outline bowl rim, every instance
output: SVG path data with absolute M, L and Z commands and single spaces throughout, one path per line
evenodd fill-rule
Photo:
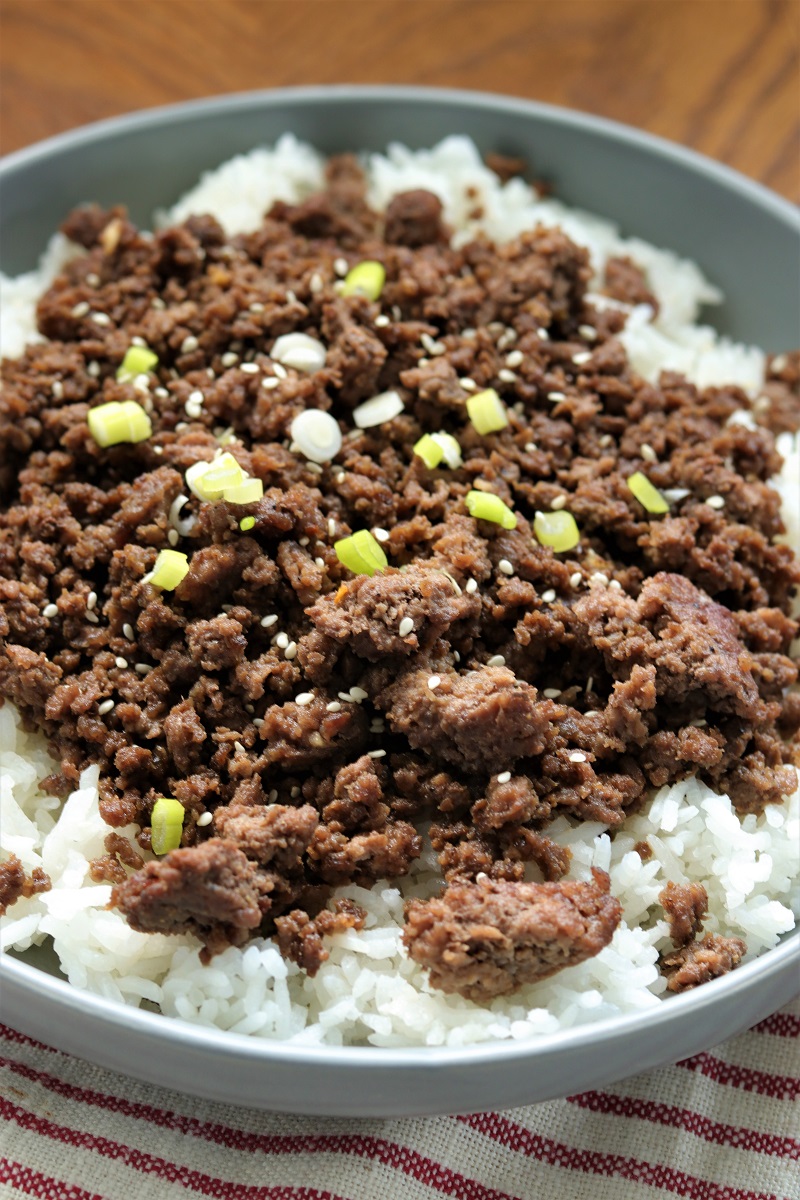
M 106 1028 L 143 1034 L 170 1051 L 203 1049 L 228 1057 L 302 1066 L 317 1066 L 322 1055 L 327 1065 L 347 1065 L 374 1071 L 391 1067 L 423 1068 L 533 1060 L 616 1040 L 617 1036 L 660 1031 L 675 1020 L 697 1016 L 725 1000 L 732 1003 L 749 989 L 754 978 L 765 983 L 794 969 L 800 972 L 800 927 L 774 947 L 724 977 L 665 1001 L 656 998 L 650 1007 L 522 1040 L 503 1039 L 458 1046 L 413 1046 L 399 1047 L 306 1045 L 239 1034 L 134 1007 L 76 987 L 8 953 L 0 954 L 0 974 L 21 993 L 36 993 L 78 1016 L 100 1021 Z M 422 107 L 433 102 L 449 102 L 462 108 L 517 113 L 573 132 L 577 130 L 630 146 L 640 153 L 656 154 L 684 170 L 688 169 L 726 188 L 732 188 L 792 230 L 800 233 L 800 211 L 787 199 L 744 174 L 697 151 L 647 131 L 601 116 L 526 98 L 474 90 L 405 85 L 333 84 L 252 90 L 221 94 L 117 114 L 43 139 L 0 157 L 0 184 L 16 171 L 31 167 L 50 156 L 176 120 L 202 121 L 211 115 L 230 114 L 264 106 L 274 108 L 289 102 L 306 106 L 390 101 Z

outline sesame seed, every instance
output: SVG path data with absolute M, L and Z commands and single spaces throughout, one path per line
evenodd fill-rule
M 399 305 L 392 305 L 392 315 L 394 320 L 398 322 L 402 321 L 402 311 Z
M 341 711 L 342 706 L 340 701 L 337 700 L 329 702 L 326 706 L 326 711 L 331 712 L 337 712 Z
M 296 657 L 297 651 L 297 644 L 295 641 L 291 641 L 284 651 L 284 657 L 288 660 L 292 660 Z
M 377 759 L 386 756 L 386 749 L 377 749 L 368 752 L 367 756 L 373 759 Z
M 87 366 L 87 373 L 93 378 L 98 378 L 100 374 L 100 365 L 95 361 L 91 361 Z
M 298 544 L 303 547 L 308 546 L 310 542 L 310 538 L 305 535 L 298 539 Z
M 161 297 L 155 296 L 151 302 L 151 308 L 158 310 L 162 310 L 166 308 L 166 303 Z
M 117 656 L 115 659 L 115 664 L 118 668 L 123 670 L 128 668 L 128 660 L 121 656 Z
M 249 306 L 249 312 L 254 314 L 258 314 L 263 312 L 265 308 L 264 304 L 258 301 L 253 301 Z
M 381 527 L 374 527 L 372 531 L 375 538 L 380 542 L 385 542 L 389 540 L 390 535 L 388 531 Z
M 427 681 L 427 685 L 430 690 L 434 690 L 440 685 L 441 681 L 441 677 L 437 675 L 431 675 Z
M 295 703 L 301 706 L 308 706 L 314 701 L 314 694 L 311 692 L 299 693 L 295 698 Z
M 357 686 L 353 686 L 350 690 L 350 695 L 355 702 L 359 703 L 368 698 L 368 692 Z
M 149 395 L 149 386 L 150 382 L 148 376 L 145 374 L 139 374 L 134 379 L 132 383 L 133 388 L 144 395 Z
M 498 379 L 503 382 L 511 383 L 516 381 L 518 377 L 513 371 L 503 368 L 498 373 Z
M 725 507 L 725 499 L 719 495 L 713 495 L 705 499 L 706 504 L 713 509 L 719 510 Z
M 52 386 L 52 393 L 54 398 L 58 400 L 63 399 L 64 393 L 63 383 L 59 380 L 55 380 Z
M 189 335 L 181 342 L 180 352 L 183 354 L 188 354 L 198 349 L 199 344 L 198 338 L 193 335 Z
M 454 660 L 456 663 L 460 663 L 461 659 L 461 654 L 457 651 L 453 651 L 453 656 Z
M 477 384 L 471 377 L 463 377 L 458 380 L 459 384 L 463 390 L 472 391 L 477 389 Z
M 111 318 L 106 313 L 100 312 L 96 312 L 91 315 L 92 322 L 103 327 L 111 325 Z
M 79 319 L 85 316 L 90 311 L 90 304 L 86 301 L 80 301 L 71 309 L 71 316 L 74 318 Z
M 546 688 L 543 692 L 544 697 L 548 699 L 554 699 L 558 698 L 561 694 L 561 690 L 556 688 Z
M 585 691 L 587 694 L 591 691 L 593 687 L 594 681 L 593 675 L 590 675 L 587 679 L 585 686 Z
M 300 787 L 295 785 L 291 788 L 290 793 L 291 798 L 297 798 L 300 794 Z
M 239 740 L 235 740 L 233 744 L 236 752 L 240 754 L 246 753 L 245 746 Z
M 169 396 L 169 392 L 164 388 L 159 387 L 155 389 L 154 393 L 155 397 L 161 400 L 166 400 Z
M 95 273 L 89 273 L 86 277 L 86 281 L 90 286 L 95 287 L 99 286 L 101 281 L 99 276 Z
M 179 540 L 179 535 L 177 529 L 172 528 L 167 531 L 167 537 L 169 544 L 173 547 L 177 545 Z
M 86 606 L 89 611 L 93 610 L 96 606 L 98 597 L 97 597 L 97 592 L 93 591 L 88 594 Z
M 554 589 L 549 589 L 542 593 L 541 598 L 545 603 L 552 603 L 556 598 L 556 593 Z
M 401 620 L 398 631 L 400 637 L 405 637 L 413 631 L 414 627 L 414 620 L 410 617 L 406 617 Z
M 268 794 L 268 799 L 269 803 L 274 803 L 278 798 L 278 791 L 276 788 L 272 788 Z
M 95 613 L 91 611 L 86 611 L 85 616 L 87 621 L 93 624 L 99 624 L 99 619 Z
M 642 458 L 651 463 L 657 461 L 657 456 L 655 451 L 651 445 L 647 443 L 643 443 L 640 447 L 640 451 Z
M 570 762 L 576 763 L 585 762 L 586 760 L 586 754 L 579 750 L 570 752 L 569 757 Z
M 130 623 L 124 623 L 122 631 L 124 636 L 128 641 L 133 641 L 135 636 L 133 628 Z
M 561 391 L 555 390 L 547 393 L 547 399 L 552 402 L 558 402 L 562 401 L 566 399 L 566 394 Z
M 289 645 L 289 636 L 284 632 L 280 632 L 275 638 L 275 645 L 284 651 Z
M 490 667 L 501 667 L 505 665 L 505 656 L 498 654 L 488 658 L 486 665 Z
M 273 374 L 280 380 L 284 380 L 288 378 L 288 372 L 282 363 L 274 362 L 272 365 Z
M 253 718 L 253 724 L 256 728 L 260 729 L 264 723 L 264 719 L 259 717 Z
M 253 714 L 255 710 L 253 705 L 251 704 L 246 704 L 245 707 L 245 711 L 249 714 Z
M 337 257 L 333 263 L 333 267 L 335 274 L 341 278 L 345 277 L 348 273 L 349 268 L 347 260 L 343 257 Z
M 242 373 L 251 374 L 256 374 L 260 372 L 260 367 L 255 363 L 245 362 L 240 365 L 240 369 Z
M 276 614 L 272 614 L 261 618 L 260 624 L 262 628 L 268 628 L 275 624 L 278 620 L 278 616 Z
M 582 576 L 580 571 L 576 571 L 571 575 L 569 580 L 571 587 L 575 588 L 579 587 L 582 581 Z
M 205 827 L 212 823 L 213 817 L 211 812 L 203 812 L 198 818 L 196 822 L 197 827 Z
M 595 717 L 600 715 L 599 710 L 587 710 L 583 713 L 585 717 Z
M 105 715 L 113 710 L 115 706 L 115 701 L 112 699 L 107 699 L 98 705 L 98 715 L 102 716 Z
M 551 502 L 551 511 L 558 511 L 564 508 L 567 503 L 567 499 L 566 495 L 562 494 L 555 497 Z
M 376 327 L 381 328 L 387 327 L 390 323 L 390 318 L 385 314 L 379 314 L 375 319 L 374 323 Z
M 592 341 L 597 338 L 597 331 L 593 326 L 586 324 L 581 324 L 578 329 L 580 336 L 586 340 Z
M 532 442 L 527 442 L 524 447 L 524 450 L 529 453 L 537 451 L 537 447 L 536 443 Z
M 613 436 L 609 434 L 606 434 L 601 437 L 599 441 L 599 445 L 604 448 L 610 446 L 613 442 Z
M 589 362 L 592 356 L 590 352 L 581 352 L 572 356 L 572 363 L 576 365 L 583 365 Z
M 536 330 L 538 337 L 542 340 L 550 340 L 550 336 L 548 331 L 544 328 L 540 328 Z
M 511 562 L 508 559 L 504 558 L 498 561 L 498 570 L 507 576 L 511 576 L 514 572 L 514 568 Z
M 137 673 L 144 676 L 152 672 L 153 668 L 152 665 L 147 664 L 139 662 L 135 664 L 134 669 Z
M 620 582 L 616 579 L 611 579 L 609 583 L 609 588 L 613 590 L 620 591 L 622 590 L 622 586 Z
M 221 356 L 221 364 L 225 367 L 231 367 L 237 364 L 239 360 L 239 356 L 235 353 L 231 351 L 228 351 Z
M 473 577 L 467 580 L 465 585 L 465 589 L 468 594 L 474 594 L 478 589 L 478 583 Z
M 205 399 L 203 392 L 199 390 L 195 390 L 190 393 L 187 401 L 197 404 L 203 404 Z
M 597 571 L 590 576 L 590 582 L 606 585 L 608 585 L 609 581 L 608 577 L 605 573 Z
M 202 403 L 199 403 L 190 399 L 186 403 L 184 407 L 187 415 L 191 418 L 197 418 L 201 415 L 202 409 Z
M 689 723 L 693 726 L 697 728 L 703 728 L 707 726 L 707 720 L 700 718 Z
M 498 784 L 504 784 L 510 782 L 511 778 L 511 771 L 505 771 L 497 775 L 496 779 Z
M 328 535 L 330 537 L 334 537 L 336 533 L 336 522 L 333 518 L 329 518 L 327 523 Z
M 320 569 L 324 569 L 326 565 L 325 561 L 322 557 L 318 556 L 314 560 L 315 565 Z
M 308 460 L 305 464 L 305 469 L 310 473 L 317 475 L 321 475 L 323 470 L 322 466 L 319 464 Z
M 505 360 L 506 366 L 510 368 L 516 368 L 522 364 L 524 357 L 522 351 L 518 350 L 515 350 L 508 354 Z
M 322 276 L 317 272 L 313 272 L 309 279 L 309 290 L 314 294 L 320 292 L 324 286 L 324 282 Z
M 261 386 L 267 390 L 274 390 L 280 386 L 280 379 L 274 376 L 262 377 Z

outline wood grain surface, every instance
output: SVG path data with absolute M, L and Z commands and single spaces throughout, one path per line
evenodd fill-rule
M 333 82 L 414 83 L 505 92 L 586 110 L 639 126 L 699 150 L 744 172 L 791 199 L 800 200 L 800 0 L 0 0 L 0 135 L 3 153 L 80 124 L 130 110 L 217 93 L 267 87 Z

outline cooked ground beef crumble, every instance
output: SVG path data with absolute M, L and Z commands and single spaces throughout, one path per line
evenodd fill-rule
M 263 931 L 312 974 L 327 955 L 321 937 L 365 917 L 347 900 L 326 909 L 337 885 L 402 877 L 421 851 L 420 823 L 426 822 L 446 880 L 441 897 L 408 904 L 405 944 L 438 986 L 483 1001 L 599 952 L 621 918 L 602 872 L 590 884 L 565 881 L 570 856 L 546 834 L 556 813 L 618 827 L 648 789 L 695 773 L 745 812 L 757 812 L 796 787 L 790 748 L 800 720 L 789 647 L 798 625 L 788 615 L 800 568 L 780 534 L 779 498 L 766 481 L 780 468 L 773 433 L 800 425 L 800 352 L 773 359 L 753 430 L 726 420 L 751 402 L 738 387 L 697 388 L 672 372 L 652 386 L 632 372 L 619 339 L 622 311 L 588 302 L 588 256 L 557 229 L 538 229 L 498 247 L 482 237 L 454 250 L 436 197 L 419 190 L 396 197 L 383 215 L 369 210 L 357 160 L 343 155 L 328 162 L 326 191 L 297 205 L 275 203 L 258 232 L 228 239 L 213 217 L 200 216 L 150 237 L 137 231 L 122 210 L 76 209 L 62 228 L 87 251 L 67 266 L 37 306 L 42 341 L 4 365 L 0 410 L 0 691 L 46 732 L 60 767 L 45 786 L 65 794 L 88 763 L 100 763 L 101 812 L 111 829 L 92 876 L 114 882 L 113 900 L 136 930 L 197 933 L 207 956 Z M 662 893 L 678 950 L 663 961 L 674 991 L 735 967 L 745 949 L 739 939 L 697 938 L 706 906 L 703 889 Z M 251 506 L 186 500 L 185 471 L 223 445 L 265 489 Z M 87 411 L 110 400 L 143 402 L 154 424 L 148 440 L 101 449 L 88 430 Z M 140 849 L 149 850 L 151 808 L 165 794 L 185 806 L 181 848 L 147 864 L 117 829 L 138 821 Z M 290 441 L 292 419 L 309 407 L 334 414 L 345 440 L 331 464 L 309 463 Z M 333 542 L 361 528 L 374 530 L 391 565 L 373 577 L 352 575 L 338 559 Z M 276 337 L 300 330 L 326 346 L 325 365 L 314 372 L 287 369 L 269 358 Z M 534 513 L 562 508 L 573 514 L 582 535 L 575 550 L 556 555 L 533 536 Z M 622 258 L 609 261 L 604 290 L 624 302 L 655 302 L 642 271 Z M 480 436 L 465 412 L 470 394 L 495 387 L 509 410 L 506 429 Z M 423 432 L 449 431 L 460 442 L 463 466 L 429 469 L 412 448 Z M 366 259 L 386 265 L 380 301 L 341 294 L 341 271 Z M 356 429 L 352 409 L 387 388 L 399 391 L 404 411 L 378 427 Z M 145 581 L 160 550 L 174 545 L 189 555 L 190 571 L 174 592 Z M 467 515 L 469 489 L 497 494 L 518 517 L 514 530 Z M 157 354 L 156 378 L 118 382 L 116 371 L 135 338 Z M 638 470 L 672 498 L 668 515 L 651 517 L 625 483 Z M 21 872 L 4 865 L 3 902 L 26 892 Z M 525 881 L 532 862 L 547 882 Z

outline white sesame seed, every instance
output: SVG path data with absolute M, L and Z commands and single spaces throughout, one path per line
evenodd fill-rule
M 128 668 L 128 660 L 121 656 L 117 656 L 115 659 L 115 664 L 118 668 L 123 670 Z
M 290 641 L 284 652 L 284 657 L 288 660 L 292 660 L 296 657 L 297 651 L 297 643 L 294 641 Z
M 280 362 L 273 362 L 272 369 L 275 376 L 280 380 L 284 380 L 288 377 L 288 373 L 285 367 Z
M 599 441 L 599 445 L 604 448 L 610 446 L 613 442 L 613 436 L 609 434 L 606 434 L 601 437 Z
M 122 631 L 124 636 L 128 641 L 133 641 L 135 637 L 133 628 L 130 623 L 124 623 Z
M 434 690 L 440 685 L 441 681 L 441 677 L 437 675 L 431 675 L 427 681 L 427 685 L 430 690 Z
M 253 714 L 255 710 L 253 704 L 246 704 L 245 707 L 245 711 L 250 714 Z
M 486 665 L 490 667 L 501 667 L 505 665 L 505 656 L 498 654 L 488 658 Z
M 372 531 L 375 538 L 380 542 L 385 542 L 389 540 L 390 536 L 389 532 L 385 528 L 379 527 L 374 527 Z
M 249 312 L 255 314 L 259 314 L 263 312 L 265 308 L 264 304 L 258 301 L 255 301 L 249 304 Z
M 353 686 L 350 690 L 350 695 L 353 700 L 358 703 L 368 698 L 368 692 L 357 686 Z
M 556 688 L 546 688 L 543 692 L 544 697 L 548 699 L 554 699 L 558 698 L 561 694 L 561 690 Z
M 651 445 L 647 443 L 642 443 L 640 446 L 641 457 L 647 461 L 652 463 L 657 461 L 657 456 L 655 451 Z
M 333 263 L 333 267 L 335 274 L 341 278 L 345 277 L 348 273 L 349 268 L 347 260 L 343 257 L 337 257 Z
M 79 319 L 85 316 L 90 311 L 90 304 L 86 301 L 80 301 L 71 309 L 71 316 L 74 318 Z
M 498 570 L 507 576 L 511 576 L 514 572 L 514 568 L 511 562 L 508 559 L 504 558 L 498 561 Z
M 286 303 L 293 304 L 297 303 L 297 297 L 295 292 L 291 289 L 287 289 L 286 294 Z
M 161 297 L 155 296 L 151 302 L 151 306 L 153 309 L 162 310 L 166 308 L 166 303 Z
M 295 698 L 295 703 L 301 706 L 308 706 L 314 701 L 314 695 L 311 691 L 298 694 Z
M 541 596 L 542 601 L 546 603 L 552 603 L 556 598 L 556 593 L 554 589 L 547 589 Z
M 331 712 L 337 712 L 341 711 L 342 705 L 339 700 L 329 702 L 326 706 L 326 711 Z
M 94 323 L 103 327 L 111 325 L 111 319 L 105 312 L 96 312 L 91 314 L 91 318 Z
M 280 386 L 280 379 L 275 376 L 266 376 L 262 378 L 261 386 L 267 390 L 274 390 Z
M 589 675 L 586 682 L 585 687 L 585 691 L 587 694 L 593 689 L 594 679 L 593 675 Z
M 390 323 L 390 318 L 385 314 L 379 314 L 375 319 L 374 323 L 376 327 L 381 328 L 387 327 Z
M 235 353 L 231 351 L 228 351 L 221 356 L 221 363 L 223 367 L 229 368 L 237 364 L 239 360 L 239 356 Z
M 310 542 L 310 538 L 305 535 L 298 539 L 298 544 L 303 547 L 308 546 Z
M 98 378 L 100 374 L 100 365 L 95 361 L 91 361 L 87 366 L 87 373 L 93 378 Z
M 591 341 L 595 340 L 597 337 L 597 331 L 593 326 L 586 324 L 581 324 L 578 329 L 580 336 L 586 340 Z
M 284 632 L 279 632 L 274 640 L 277 647 L 285 651 L 289 644 L 289 636 Z
M 246 362 L 240 364 L 240 369 L 242 373 L 251 374 L 258 374 L 260 371 L 260 367 L 255 363 Z
M 404 617 L 399 624 L 398 632 L 400 637 L 405 637 L 413 631 L 414 627 L 414 620 L 410 617 Z
M 337 527 L 336 522 L 333 518 L 329 518 L 327 523 L 328 535 L 330 538 L 335 536 Z
M 576 571 L 571 575 L 569 580 L 571 587 L 575 588 L 579 587 L 582 581 L 582 575 L 580 571 Z
M 474 594 L 478 589 L 478 583 L 473 577 L 467 580 L 465 585 L 465 589 L 468 594 Z
M 506 382 L 511 383 L 516 381 L 518 377 L 513 371 L 503 368 L 498 373 L 498 379 L 502 382 Z
M 197 827 L 205 827 L 212 823 L 213 817 L 212 813 L 207 811 L 201 814 L 198 818 L 196 822 Z
M 309 279 L 309 290 L 314 294 L 316 294 L 322 290 L 324 286 L 324 282 L 322 276 L 317 272 L 313 272 Z
M 562 494 L 556 496 L 551 502 L 551 511 L 558 511 L 564 508 L 567 503 L 567 499 L 566 495 Z
M 324 569 L 326 565 L 325 561 L 322 557 L 318 556 L 314 560 L 315 565 L 320 569 Z
M 203 404 L 205 399 L 203 392 L 199 390 L 193 390 L 188 397 L 188 401 L 197 404 Z
M 497 775 L 496 780 L 498 784 L 504 784 L 510 782 L 511 778 L 511 771 L 505 771 Z
M 190 399 L 186 402 L 184 407 L 185 409 L 186 415 L 193 419 L 197 418 L 201 415 L 202 409 L 202 403 L 199 403 Z
M 524 357 L 522 351 L 518 350 L 514 350 L 507 355 L 505 361 L 507 367 L 512 368 L 516 368 L 522 364 Z
M 561 391 L 555 390 L 547 393 L 547 399 L 554 403 L 562 401 L 566 399 L 566 394 Z
M 787 365 L 788 360 L 786 354 L 779 354 L 772 360 L 771 367 L 772 371 L 776 373 L 782 372 Z
M 453 656 L 454 660 L 456 663 L 460 663 L 461 659 L 461 654 L 457 651 L 453 651 Z
M 615 579 L 611 579 L 609 583 L 609 588 L 613 590 L 620 591 L 622 590 L 622 586 L 620 582 Z
M 93 624 L 99 624 L 99 619 L 95 613 L 91 611 L 86 611 L 85 616 L 87 621 Z
M 581 751 L 578 750 L 570 752 L 569 757 L 570 762 L 576 763 L 585 762 L 586 760 L 586 755 Z
M 293 786 L 290 791 L 291 798 L 296 799 L 300 794 L 300 790 L 299 786 Z
M 542 340 L 550 340 L 550 336 L 548 331 L 544 328 L 540 328 L 536 330 L 538 337 Z
M 597 571 L 590 576 L 590 582 L 596 583 L 604 585 L 608 585 L 609 579 L 605 573 Z
M 255 717 L 252 722 L 255 727 L 259 729 L 264 725 L 264 719 L 259 717 Z
M 571 360 L 574 365 L 583 365 L 589 362 L 592 356 L 590 352 L 580 352 L 580 353 L 573 355 Z
M 59 400 L 63 399 L 64 394 L 63 381 L 57 380 L 53 382 L 52 389 L 53 398 Z
M 134 669 L 137 673 L 144 676 L 152 672 L 153 668 L 152 665 L 147 664 L 139 662 L 135 664 Z
M 384 757 L 387 753 L 385 749 L 377 749 L 368 752 L 367 756 L 373 759 L 378 759 Z
M 424 349 L 432 356 L 438 356 L 442 354 L 446 351 L 446 347 L 440 342 L 434 339 L 428 333 L 422 333 L 420 337 L 420 341 Z
M 459 384 L 463 390 L 472 391 L 477 389 L 477 384 L 471 377 L 463 377 L 458 380 Z
M 600 715 L 598 710 L 587 710 L 583 713 L 585 717 L 595 717 Z
M 155 389 L 154 394 L 157 399 L 164 400 L 169 398 L 169 392 L 164 388 L 160 387 Z
M 92 590 L 89 594 L 87 598 L 86 606 L 89 611 L 93 610 L 96 606 L 98 597 L 96 592 Z
M 268 628 L 275 624 L 278 620 L 278 617 L 275 613 L 261 618 L 260 624 L 262 628 Z
M 170 546 L 174 547 L 178 544 L 179 540 L 179 535 L 176 529 L 173 528 L 168 530 L 167 534 L 167 538 Z
M 315 462 L 311 461 L 307 461 L 305 465 L 307 472 L 317 475 L 321 475 L 323 470 L 322 466 Z
M 187 335 L 181 343 L 180 352 L 183 354 L 188 354 L 198 349 L 199 344 L 198 338 L 193 335 Z
M 532 442 L 526 442 L 524 448 L 524 450 L 529 453 L 537 451 L 537 447 L 536 443 Z
M 101 281 L 99 276 L 95 273 L 89 273 L 86 277 L 86 283 L 93 287 L 99 286 Z
M 105 715 L 113 710 L 115 706 L 115 701 L 112 699 L 108 699 L 98 704 L 98 715 L 102 716 Z
M 713 495 L 705 499 L 706 504 L 713 509 L 719 510 L 725 507 L 725 499 L 719 495 Z
M 235 740 L 233 744 L 236 752 L 241 754 L 247 753 L 245 747 L 239 740 Z

